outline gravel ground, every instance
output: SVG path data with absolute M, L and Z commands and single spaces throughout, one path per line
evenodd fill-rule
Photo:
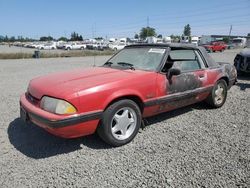
M 1 113 L 0 120 L 0 187 L 250 187 L 250 77 L 240 77 L 238 84 L 229 90 L 227 102 L 221 109 L 209 109 L 203 104 L 194 105 L 167 113 L 162 114 L 148 119 L 148 126 L 138 134 L 136 138 L 128 145 L 117 148 L 111 148 L 102 142 L 96 135 L 70 140 L 61 139 L 53 136 L 32 124 L 25 125 L 19 118 L 19 95 L 25 91 L 31 78 L 53 72 L 85 67 L 93 65 L 94 57 L 79 58 L 44 59 L 34 60 L 0 60 L 0 109 Z M 214 53 L 211 55 L 218 61 L 232 62 L 237 50 Z M 96 64 L 99 65 L 109 57 L 96 57 Z

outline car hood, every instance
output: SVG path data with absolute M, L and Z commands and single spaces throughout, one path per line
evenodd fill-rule
M 78 91 L 80 91 L 102 85 L 109 84 L 113 82 L 119 82 L 117 81 L 132 79 L 145 74 L 150 73 L 146 71 L 136 70 L 122 70 L 103 67 L 92 67 L 90 68 L 76 70 L 65 72 L 51 74 L 39 77 L 31 80 L 28 88 L 28 92 L 34 97 L 38 99 L 45 95 L 50 96 L 61 98 L 65 98 L 65 96 L 76 95 Z

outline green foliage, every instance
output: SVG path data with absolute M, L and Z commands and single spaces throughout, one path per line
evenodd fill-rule
M 95 40 L 103 40 L 103 37 L 96 37 Z
M 58 38 L 58 41 L 67 41 L 69 40 L 65 37 L 62 37 Z
M 183 35 L 186 36 L 191 36 L 191 28 L 189 24 L 185 25 L 184 28 Z
M 223 40 L 223 42 L 228 43 L 229 43 L 230 40 L 229 37 L 224 37 Z
M 180 40 L 180 36 L 178 35 L 173 35 L 173 34 L 170 36 L 174 43 L 175 42 L 179 42 Z
M 72 35 L 71 36 L 70 41 L 83 41 L 83 39 L 82 35 L 77 34 L 79 33 L 74 32 L 70 34 Z
M 143 27 L 141 30 L 139 35 L 141 39 L 145 39 L 150 36 L 156 36 L 157 35 L 155 29 L 156 28 L 147 27 Z
M 54 40 L 53 37 L 49 36 L 42 36 L 42 38 L 41 36 L 39 40 L 42 41 L 50 41 Z

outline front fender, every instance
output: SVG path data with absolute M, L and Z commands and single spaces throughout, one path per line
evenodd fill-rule
M 106 99 L 103 103 L 103 104 L 102 108 L 104 109 L 113 101 L 120 98 L 132 96 L 137 97 L 142 101 L 144 101 L 144 98 L 141 93 L 135 90 L 131 89 L 123 89 L 118 91 L 117 91 L 113 93 L 108 97 Z

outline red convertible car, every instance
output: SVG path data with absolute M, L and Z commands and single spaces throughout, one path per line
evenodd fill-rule
M 78 137 L 95 133 L 97 131 L 100 137 L 109 144 L 115 146 L 120 146 L 129 142 L 136 136 L 144 118 L 185 106 L 205 100 L 207 103 L 216 108 L 221 107 L 226 100 L 227 94 L 227 90 L 235 83 L 237 74 L 235 67 L 227 63 L 217 63 L 209 56 L 204 48 L 185 44 L 161 44 L 153 45 L 145 44 L 127 46 L 112 57 L 102 66 L 52 74 L 36 78 L 30 81 L 27 92 L 22 95 L 20 99 L 20 108 L 21 118 L 26 121 L 30 121 L 55 135 L 66 138 Z

